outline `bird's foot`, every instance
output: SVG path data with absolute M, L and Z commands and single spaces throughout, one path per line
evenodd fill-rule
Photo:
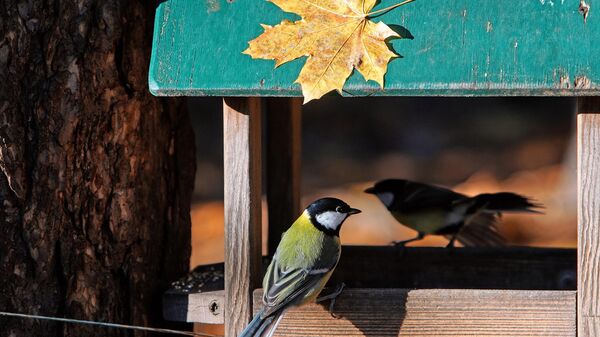
M 393 241 L 390 243 L 396 247 L 406 247 L 407 244 L 412 242 L 422 240 L 425 236 L 425 234 L 420 232 L 416 235 L 418 236 L 410 239 L 399 241 Z
M 456 252 L 457 254 L 457 248 L 454 241 L 452 241 L 448 243 L 445 248 L 446 251 L 448 256 L 453 256 Z
M 332 317 L 336 319 L 338 319 L 342 317 L 336 315 L 333 310 L 334 310 L 335 303 L 338 296 L 342 293 L 344 288 L 345 288 L 345 283 L 342 282 L 342 283 L 338 285 L 337 289 L 332 293 L 328 295 L 317 298 L 316 302 L 320 302 L 328 300 L 332 300 L 331 301 L 329 305 L 329 312 Z
M 456 239 L 454 236 L 448 243 L 446 246 L 446 249 L 454 250 L 452 249 L 456 248 L 455 243 Z
M 398 253 L 398 258 L 403 258 L 407 248 L 406 244 L 408 243 L 407 240 L 403 240 L 405 241 L 392 241 L 391 244 L 395 249 Z
M 407 242 L 408 244 L 407 240 L 402 240 L 404 241 L 393 241 L 389 244 L 392 245 L 395 247 L 402 247 L 402 248 L 406 247 Z

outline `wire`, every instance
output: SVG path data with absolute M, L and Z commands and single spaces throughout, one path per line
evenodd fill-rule
M 100 322 L 85 320 L 71 319 L 56 317 L 24 314 L 7 312 L 0 311 L 0 316 L 24 318 L 55 321 L 68 323 L 94 325 L 112 328 L 116 328 L 136 330 L 175 334 L 190 336 L 217 337 L 223 337 L 216 335 L 176 330 L 138 326 L 121 324 Z

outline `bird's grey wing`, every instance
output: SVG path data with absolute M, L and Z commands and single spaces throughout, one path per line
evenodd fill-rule
M 407 182 L 404 187 L 402 194 L 396 201 L 398 204 L 398 209 L 409 212 L 434 208 L 441 208 L 450 209 L 457 201 L 461 201 L 468 198 L 465 196 L 446 188 L 415 182 Z
M 479 247 L 496 247 L 505 245 L 505 240 L 497 230 L 497 213 L 482 212 L 478 212 L 469 219 L 460 230 L 456 238 L 460 242 L 465 246 L 470 247 L 474 246 Z
M 264 284 L 263 283 L 264 290 L 263 301 L 265 305 L 265 310 L 262 317 L 266 317 L 276 312 L 280 309 L 299 300 L 318 284 L 326 274 L 332 270 L 334 266 L 330 268 L 310 269 L 281 269 L 276 260 L 274 260 L 267 271 Z

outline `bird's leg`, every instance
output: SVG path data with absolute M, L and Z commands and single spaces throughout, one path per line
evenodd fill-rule
M 336 316 L 333 311 L 336 300 L 338 296 L 342 293 L 344 288 L 345 288 L 345 283 L 342 282 L 333 293 L 317 298 L 316 301 L 317 303 L 322 301 L 331 300 L 329 307 L 329 311 L 330 315 L 334 318 L 338 319 L 341 317 Z
M 464 226 L 464 223 L 462 223 L 458 228 L 455 233 L 453 233 L 449 242 L 446 247 L 446 248 L 451 249 L 455 248 L 455 242 L 457 238 L 458 235 L 461 231 Z
M 408 243 L 421 240 L 424 238 L 425 234 L 422 232 L 418 232 L 418 235 L 414 238 L 406 240 L 400 241 L 394 241 L 391 243 L 395 246 L 399 246 L 403 247 Z
M 458 232 L 456 233 L 454 233 L 451 238 L 449 242 L 446 247 L 447 249 L 451 249 L 455 248 L 454 243 L 455 245 L 455 242 Z

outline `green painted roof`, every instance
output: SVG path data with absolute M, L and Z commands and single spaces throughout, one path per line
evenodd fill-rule
M 591 8 L 586 24 L 578 9 L 581 0 L 418 0 L 373 20 L 404 27 L 415 38 L 394 40 L 391 44 L 402 57 L 391 61 L 383 91 L 373 82 L 366 82 L 356 70 L 344 87 L 344 94 L 350 96 L 379 95 L 391 96 L 404 95 L 600 95 L 600 9 Z M 303 58 L 275 68 L 272 60 L 254 60 L 242 53 L 249 41 L 262 33 L 261 23 L 275 25 L 283 19 L 299 19 L 296 15 L 283 12 L 273 4 L 262 0 L 166 0 L 157 7 L 149 80 L 150 91 L 155 95 L 220 96 L 301 96 L 300 86 L 294 82 L 304 62 Z M 383 0 L 375 9 L 394 4 L 396 0 Z

